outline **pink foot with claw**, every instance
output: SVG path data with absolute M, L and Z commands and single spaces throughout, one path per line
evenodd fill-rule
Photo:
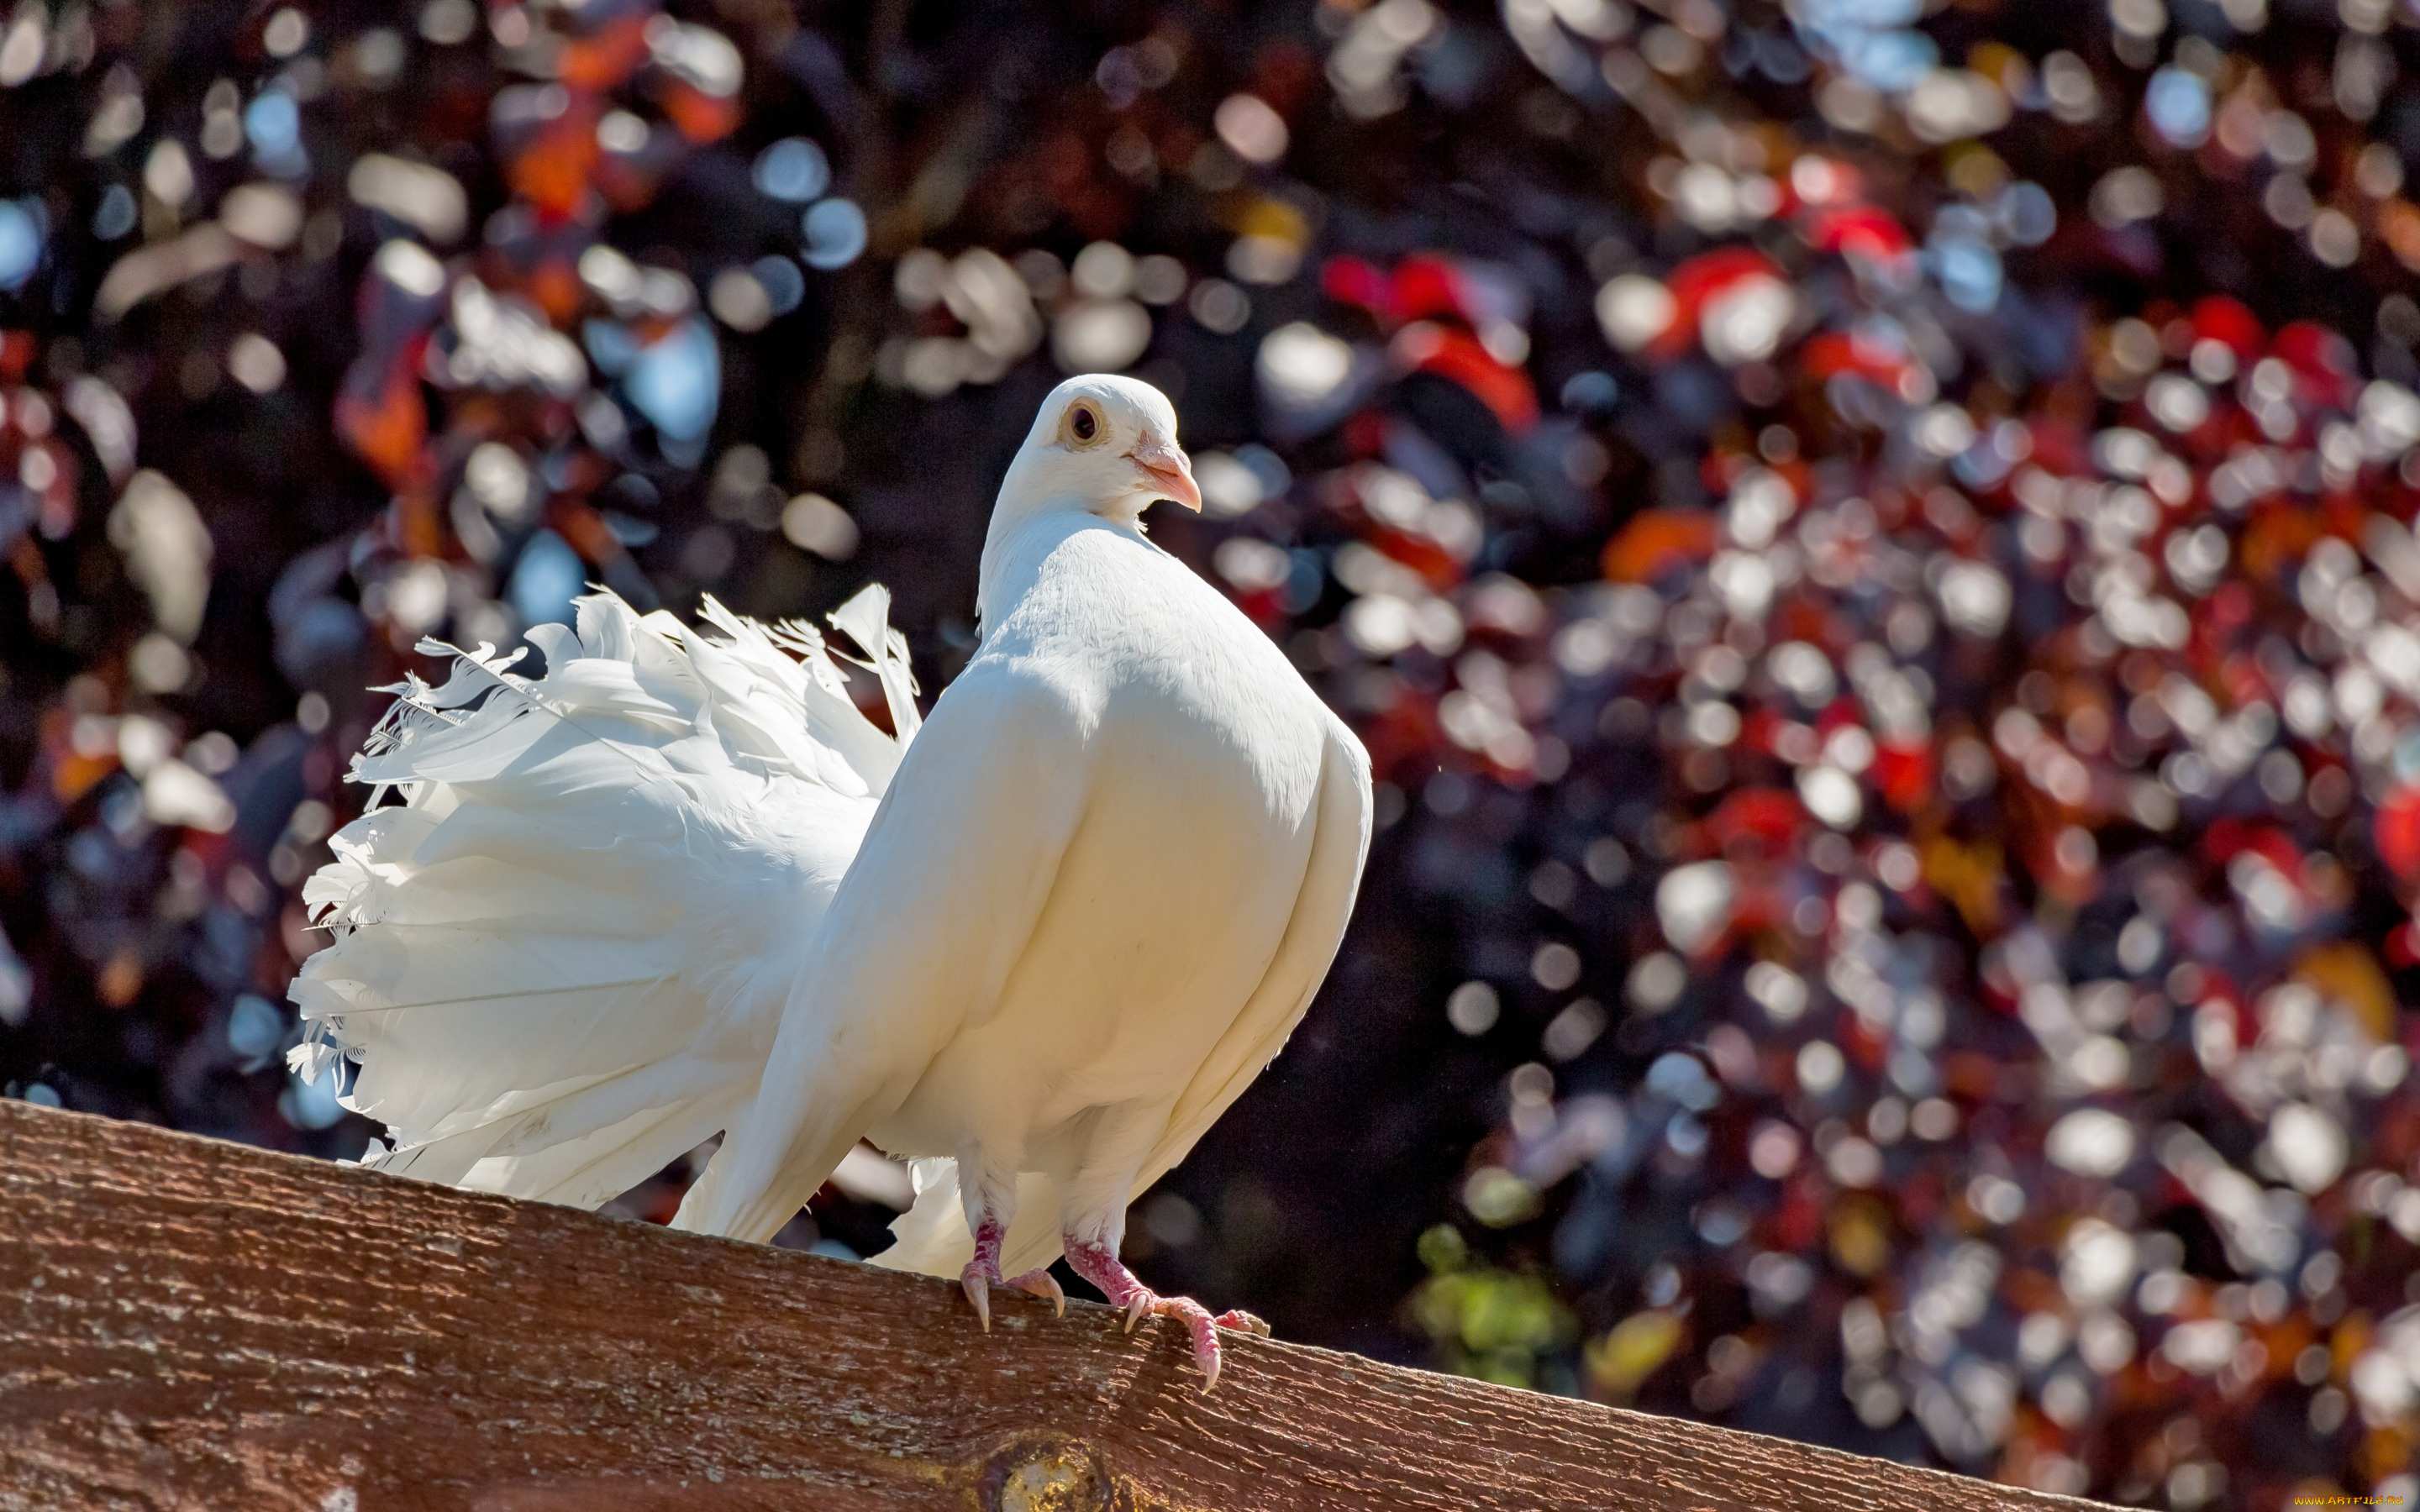
M 1271 1331 L 1267 1322 L 1248 1312 L 1234 1310 L 1214 1317 L 1199 1302 L 1184 1297 L 1161 1297 L 1145 1287 L 1106 1245 L 1067 1238 L 1063 1246 L 1072 1270 L 1099 1288 L 1111 1304 L 1125 1309 L 1128 1333 L 1145 1315 L 1175 1318 L 1190 1332 L 1194 1356 L 1204 1376 L 1204 1394 L 1214 1390 L 1221 1369 L 1221 1351 L 1217 1330 L 1226 1328 L 1268 1336 Z
M 1003 1280 L 999 1263 L 1004 1230 L 997 1222 L 985 1221 L 977 1227 L 975 1257 L 961 1271 L 962 1288 L 974 1308 L 985 1334 L 990 1328 L 989 1286 L 1001 1285 L 1052 1301 L 1055 1315 L 1064 1317 L 1065 1293 L 1047 1268 L 1038 1268 Z

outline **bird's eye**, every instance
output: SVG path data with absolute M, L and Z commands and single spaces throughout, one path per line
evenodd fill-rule
M 1090 403 L 1079 403 L 1071 408 L 1066 423 L 1069 435 L 1078 445 L 1088 445 L 1100 437 L 1103 423 L 1097 411 Z

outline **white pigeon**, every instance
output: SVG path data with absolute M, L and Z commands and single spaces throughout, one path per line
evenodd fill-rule
M 713 638 L 600 594 L 581 601 L 579 630 L 537 634 L 547 675 L 523 679 L 488 654 L 461 656 L 445 688 L 411 687 L 355 767 L 403 798 L 349 825 L 305 898 L 338 939 L 306 964 L 294 990 L 311 1027 L 297 1067 L 357 1061 L 347 1103 L 393 1126 L 397 1142 L 371 1164 L 486 1189 L 594 1205 L 719 1131 L 726 1137 L 675 1219 L 683 1227 L 763 1241 L 786 1223 L 861 1137 L 911 1164 L 916 1199 L 876 1264 L 958 1276 L 985 1328 L 994 1284 L 1059 1297 L 1046 1268 L 1059 1254 L 1129 1315 L 1181 1319 L 1210 1385 L 1220 1368 L 1217 1328 L 1264 1325 L 1148 1291 L 1116 1257 L 1128 1205 L 1185 1154 L 1282 1045 L 1328 968 L 1349 915 L 1371 833 L 1368 756 L 1263 633 L 1211 587 L 1146 539 L 1140 516 L 1156 499 L 1201 503 L 1167 399 L 1145 383 L 1093 375 L 1053 391 L 1002 483 L 981 563 L 981 647 L 919 731 L 904 649 L 874 588 L 834 616 L 887 694 L 895 740 L 857 714 L 839 666 L 807 625 L 759 626 L 706 603 Z

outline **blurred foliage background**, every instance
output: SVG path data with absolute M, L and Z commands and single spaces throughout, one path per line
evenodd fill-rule
M 1265 1313 L 1287 1337 L 2179 1512 L 2350 1493 L 2410 1499 L 2420 1430 L 2420 1095 L 2411 1080 L 2420 871 L 2419 214 L 2420 11 L 2397 0 L 1535 0 L 813 5 L 784 0 L 443 0 L 385 5 L 16 0 L 0 32 L 0 1080 L 8 1095 L 337 1157 L 372 1132 L 282 1063 L 297 1031 L 283 986 L 313 946 L 297 890 L 362 801 L 345 765 L 423 635 L 508 647 L 592 583 L 687 614 L 706 591 L 759 616 L 819 614 L 879 579 L 935 690 L 970 652 L 975 560 L 998 472 L 1063 372 L 1131 370 L 1175 399 L 1210 507 L 1157 537 L 1231 592 L 1362 733 L 1378 764 L 1381 824 L 1358 915 L 1332 979 L 1287 1053 L 1134 1218 L 1128 1250 L 1153 1284 Z M 854 1256 L 879 1246 L 897 1182 L 860 1161 L 782 1241 Z M 659 1222 L 688 1180 L 683 1165 L 615 1204 Z

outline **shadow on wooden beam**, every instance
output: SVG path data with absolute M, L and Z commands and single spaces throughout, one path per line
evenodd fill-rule
M 1282 1343 L 1236 1338 L 1217 1394 L 1204 1397 L 1176 1326 L 1152 1322 L 1127 1337 L 1111 1309 L 1076 1304 L 1063 1320 L 1016 1293 L 995 1292 L 996 1332 L 985 1336 L 949 1284 L 454 1190 L 95 1118 L 0 1102 L 0 1507 L 586 1512 L 590 1509 L 880 1509 L 1272 1508 L 1803 1509 L 1930 1512 L 2083 1504 L 1721 1429 L 1514 1391 Z

